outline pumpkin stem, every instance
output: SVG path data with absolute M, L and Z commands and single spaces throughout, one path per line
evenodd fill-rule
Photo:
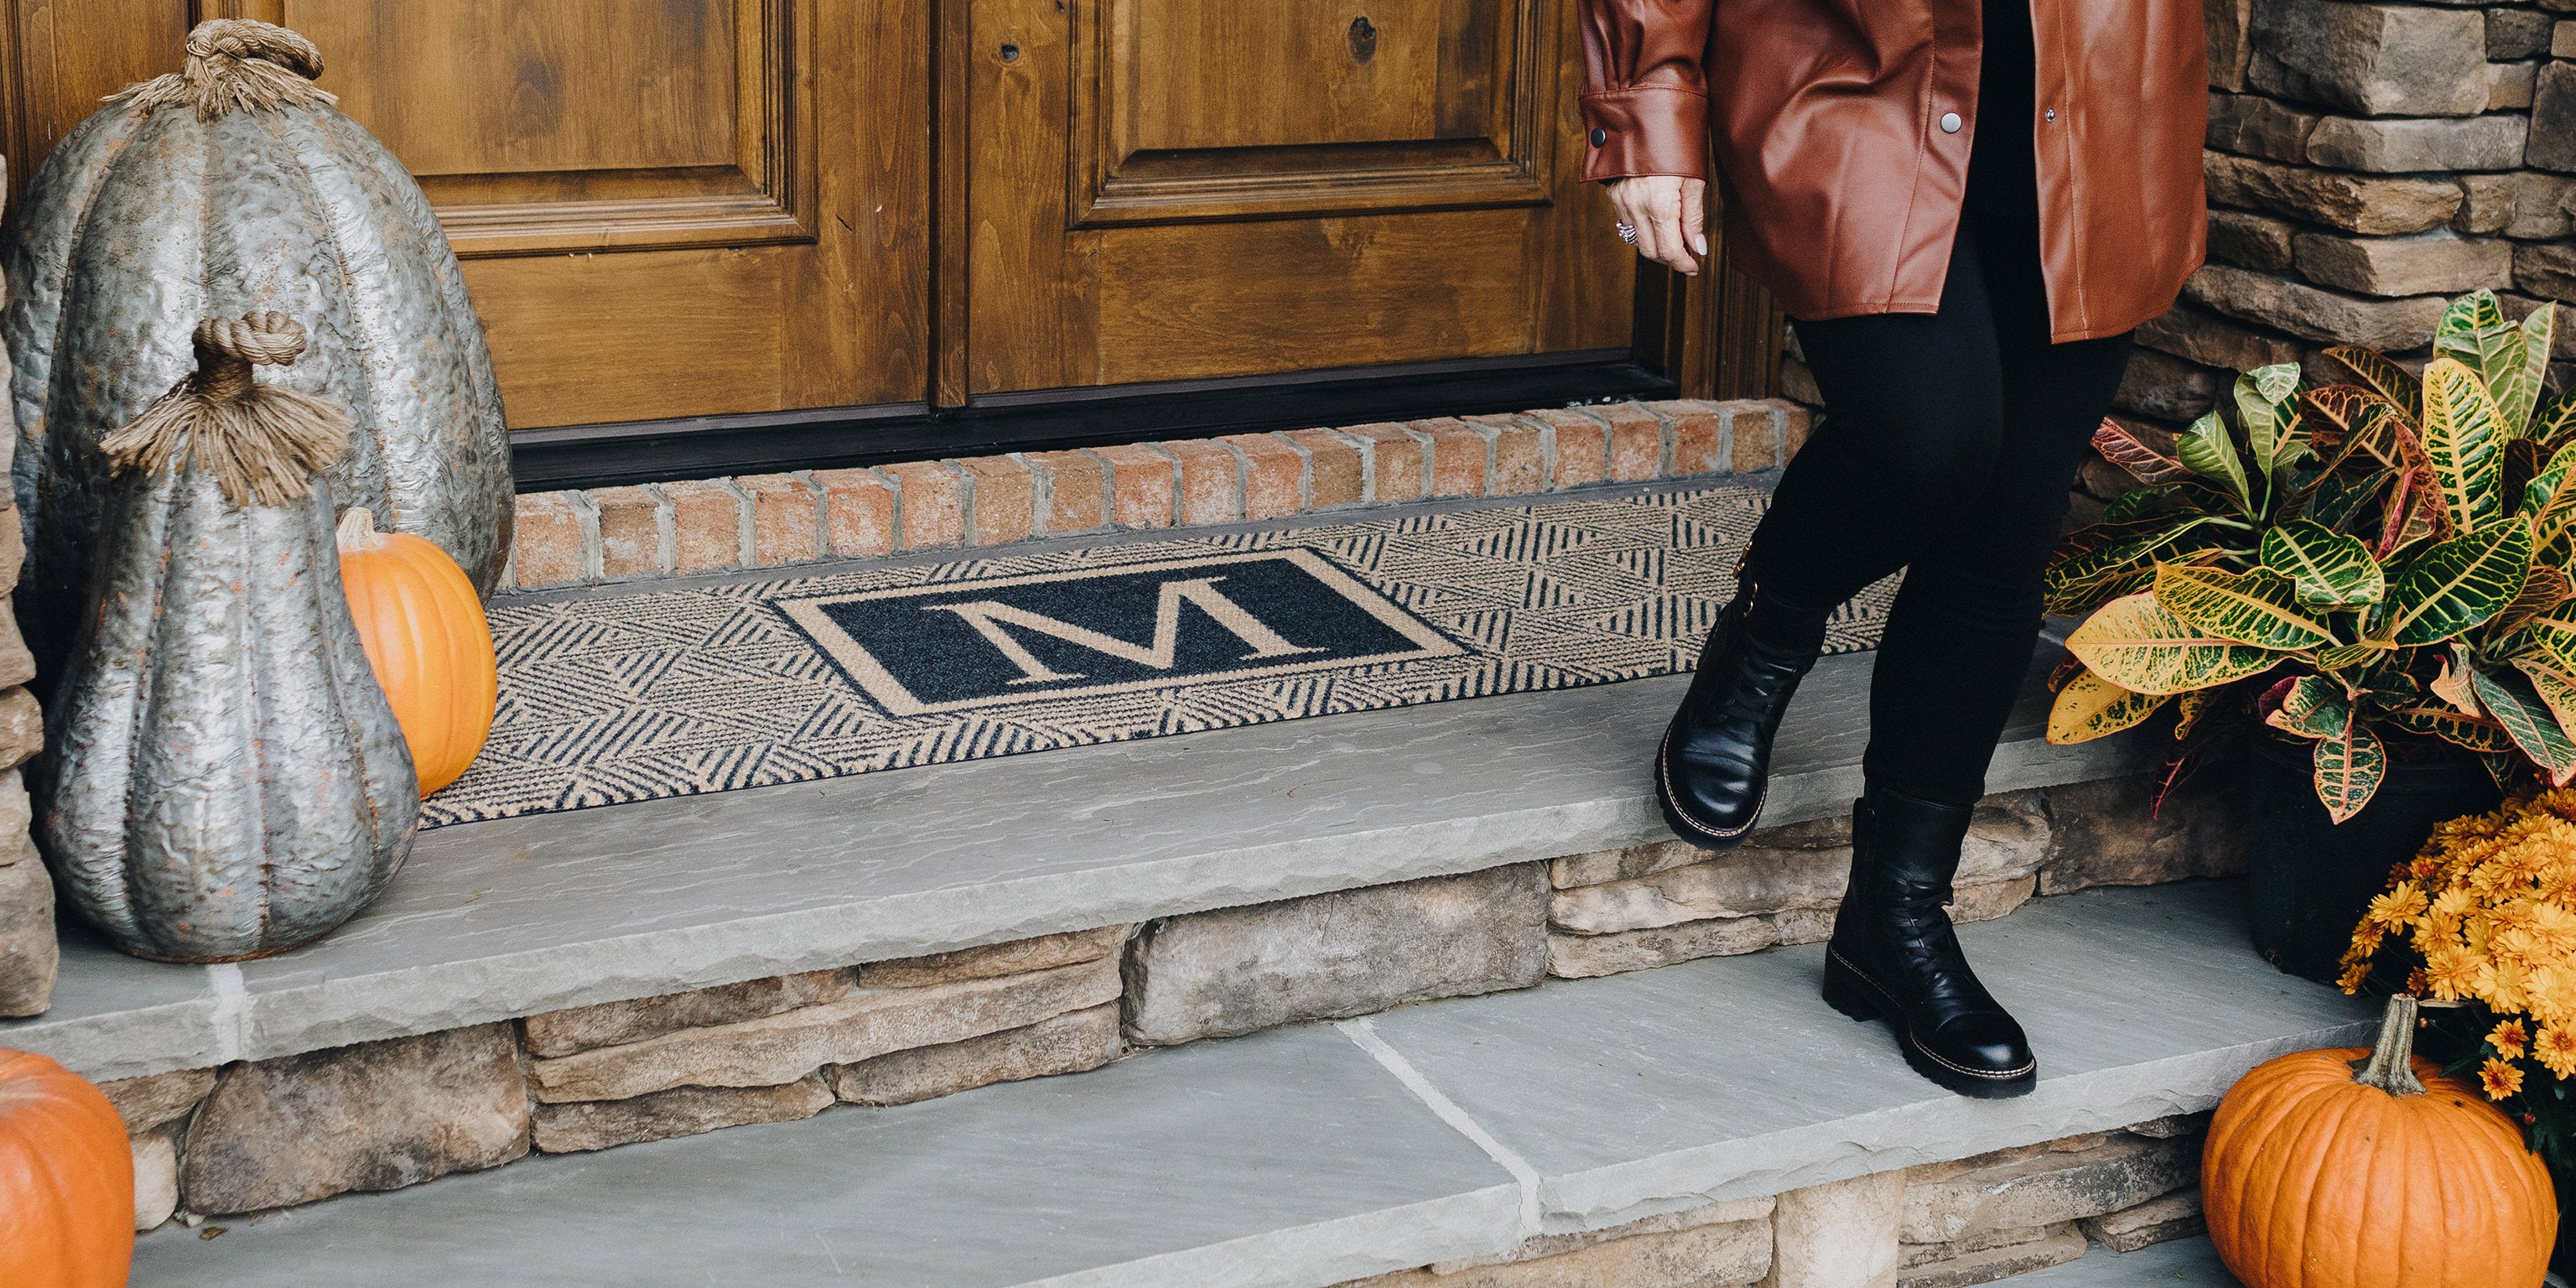
M 127 424 L 101 439 L 100 450 L 114 469 L 153 474 L 185 452 L 190 466 L 213 472 L 227 499 L 237 506 L 276 505 L 310 495 L 312 473 L 336 460 L 346 446 L 349 424 L 341 409 L 326 400 L 291 389 L 259 385 L 252 376 L 253 365 L 291 365 L 306 346 L 303 326 L 280 313 L 272 312 L 237 319 L 206 319 L 192 335 L 198 367 Z
M 381 550 L 387 545 L 386 539 L 375 528 L 371 510 L 365 507 L 352 507 L 342 514 L 335 533 L 336 546 L 341 552 Z
M 2376 1043 L 2366 1060 L 2352 1062 L 2355 1082 L 2399 1096 L 2423 1095 L 2425 1089 L 2412 1070 L 2414 1032 L 2417 1022 L 2418 1000 L 2413 995 L 2400 993 L 2391 997 L 2384 1013 L 2382 1027 Z
M 165 107 L 191 105 L 201 121 L 212 122 L 236 110 L 260 111 L 335 103 L 337 97 L 311 83 L 324 72 L 322 54 L 308 39 L 290 29 L 248 19 L 213 19 L 193 28 L 185 45 L 188 58 L 185 70 L 138 83 L 108 98 L 110 102 L 130 102 L 147 115 Z

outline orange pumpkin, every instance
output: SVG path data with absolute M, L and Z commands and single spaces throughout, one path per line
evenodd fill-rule
M 2525 1148 L 2519 1130 L 2474 1087 L 2413 1056 L 2416 999 L 2402 995 L 2391 1001 L 2375 1048 L 2303 1051 L 2276 1058 L 2247 1073 L 2224 1097 L 2209 1130 L 2202 1165 L 2203 1202 L 2210 1236 L 2226 1266 L 2249 1288 L 2539 1288 L 2558 1225 L 2552 1183 L 2541 1160 Z
M 0 1283 L 13 1288 L 115 1288 L 127 1282 L 133 1247 L 134 1187 L 131 1147 L 119 1115 L 100 1090 L 44 1056 L 0 1048 Z
M 343 514 L 337 534 L 343 584 L 364 651 L 406 737 L 424 797 L 461 777 L 483 746 L 495 717 L 498 672 L 493 645 L 480 600 L 463 570 L 436 544 L 408 533 L 377 533 L 369 510 L 355 507 Z

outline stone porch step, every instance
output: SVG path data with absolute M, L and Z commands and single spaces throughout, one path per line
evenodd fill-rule
M 2098 1246 L 2080 1260 L 2019 1276 L 2010 1281 L 2018 1288 L 2240 1288 L 2240 1282 L 2226 1270 L 2206 1236 L 2154 1245 L 2125 1255 Z
M 378 904 L 315 947 L 237 966 L 181 967 L 131 960 L 71 932 L 51 1013 L 0 1024 L 0 1046 L 37 1050 L 98 1081 L 288 1054 L 771 976 L 1669 840 L 1650 795 L 1647 758 L 1686 676 L 1522 694 L 459 826 L 423 834 L 405 870 Z M 1841 811 L 1859 786 L 1870 656 L 1827 658 L 1801 692 L 1782 737 L 1767 822 L 1792 823 Z M 2044 743 L 2043 658 L 2006 737 L 1991 783 L 1997 792 L 2115 777 L 2144 768 L 2155 749 L 2128 738 L 2066 748 Z
M 2268 970 L 2246 947 L 2236 882 L 2198 882 L 2055 897 L 1961 932 L 1990 984 L 2027 1024 L 2043 1062 L 2040 1088 L 2020 1100 L 1976 1101 L 1943 1094 L 1908 1071 L 1881 1030 L 1841 1019 L 1814 994 L 1821 951 L 1812 945 L 1409 1007 L 1339 1024 L 1309 1024 L 1140 1054 L 1091 1073 L 1001 1085 L 893 1109 L 834 1108 L 811 1119 L 517 1164 L 200 1230 L 169 1225 L 139 1242 L 137 1285 L 750 1283 L 1161 1288 L 1316 1288 L 1410 1267 L 1507 1253 L 1533 1236 L 1603 1229 L 1671 1213 L 2206 1110 L 2245 1069 L 2284 1050 L 2361 1041 L 2373 1025 L 2368 1004 Z M 2037 1287 L 2221 1284 L 2187 1245 L 2062 1265 L 2026 1280 Z

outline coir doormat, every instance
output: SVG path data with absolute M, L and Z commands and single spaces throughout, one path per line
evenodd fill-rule
M 1689 669 L 1703 634 L 1732 593 L 1734 563 L 1768 499 L 1758 490 L 1718 488 L 1207 535 L 793 578 L 500 605 L 491 614 L 501 667 L 499 714 L 486 750 L 464 777 L 425 803 L 424 825 L 444 825 L 1454 699 L 1627 680 Z M 1891 582 L 1837 611 L 1829 651 L 1869 648 L 1893 590 Z

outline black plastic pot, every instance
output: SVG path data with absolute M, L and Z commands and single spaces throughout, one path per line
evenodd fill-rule
M 2385 889 L 2391 868 L 2414 857 L 2438 822 L 2498 808 L 2501 794 L 2482 765 L 2469 757 L 2393 761 L 2381 786 L 2364 809 L 2338 826 L 2316 797 L 2312 781 L 2312 745 L 2256 737 L 2250 759 L 2249 894 L 2251 933 L 2255 948 L 2282 971 L 2329 982 L 2370 899 Z

